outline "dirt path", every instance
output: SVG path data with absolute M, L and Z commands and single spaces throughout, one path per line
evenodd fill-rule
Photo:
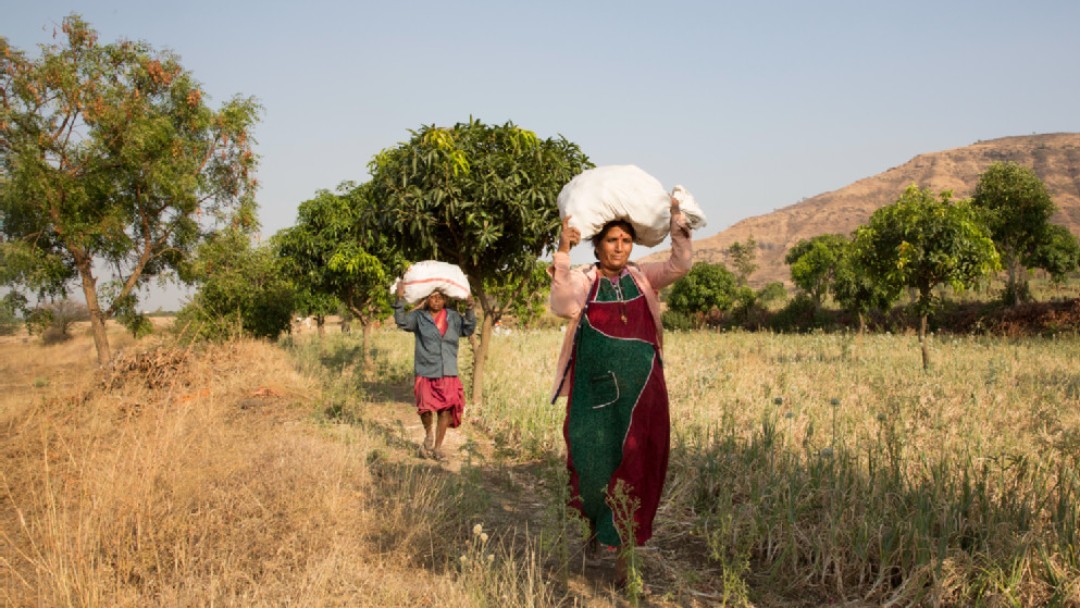
M 382 434 L 395 451 L 391 458 L 416 464 L 437 467 L 451 475 L 467 475 L 470 483 L 477 483 L 488 499 L 489 506 L 483 520 L 484 527 L 505 542 L 525 539 L 553 522 L 554 497 L 559 490 L 549 478 L 552 464 L 523 460 L 516 456 L 500 457 L 490 437 L 466 416 L 461 427 L 448 430 L 444 443 L 447 460 L 439 462 L 422 458 L 419 451 L 424 435 L 424 429 L 411 403 L 394 399 L 367 404 L 364 421 Z M 722 597 L 717 590 L 719 575 L 702 566 L 704 547 L 675 532 L 658 517 L 657 534 L 653 541 L 639 550 L 648 591 L 639 606 L 718 606 Z M 569 572 L 565 574 L 566 588 L 577 606 L 593 608 L 629 605 L 624 592 L 614 586 L 615 551 L 602 551 L 601 557 L 586 560 L 579 542 L 570 541 Z M 564 578 L 562 573 L 550 572 L 553 577 Z

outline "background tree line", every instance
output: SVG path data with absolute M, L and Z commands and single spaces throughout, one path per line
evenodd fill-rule
M 1061 283 L 1080 266 L 1080 241 L 1066 229 L 1049 221 L 1056 209 L 1043 183 L 1030 168 L 1011 163 L 994 163 L 982 174 L 971 199 L 953 200 L 951 191 L 937 193 L 912 185 L 892 204 L 879 209 L 850 235 L 826 234 L 797 242 L 785 256 L 797 294 L 786 307 L 771 316 L 773 328 L 803 330 L 813 328 L 826 299 L 856 318 L 861 332 L 870 313 L 882 312 L 897 303 L 905 293 L 910 295 L 925 367 L 930 365 L 926 338 L 930 316 L 943 302 L 946 286 L 956 292 L 985 289 L 1000 270 L 1005 269 L 1005 284 L 999 299 L 1002 304 L 1009 307 L 1033 301 L 1028 274 L 1031 269 L 1045 270 L 1053 284 Z M 744 325 L 750 308 L 761 305 L 758 296 L 721 264 L 700 263 L 671 291 L 668 302 L 671 311 L 689 317 L 692 326 L 727 321 Z M 729 252 L 745 255 L 746 245 L 736 243 Z
M 327 315 L 342 314 L 362 326 L 364 358 L 370 329 L 389 315 L 389 284 L 412 262 L 432 258 L 457 264 L 466 272 L 482 312 L 482 328 L 475 346 L 473 401 L 482 401 L 483 370 L 493 328 L 506 314 L 525 320 L 541 314 L 548 281 L 541 258 L 553 250 L 560 220 L 554 201 L 563 184 L 592 164 L 578 146 L 562 137 L 543 139 L 511 122 L 491 126 L 473 118 L 452 127 L 422 126 L 407 141 L 378 153 L 368 164 L 371 180 L 320 191 L 300 205 L 295 225 L 257 243 L 255 156 L 251 132 L 260 114 L 256 100 L 237 96 L 216 110 L 209 107 L 196 80 L 175 57 L 141 42 L 99 43 L 96 31 L 73 15 L 36 60 L 0 41 L 0 282 L 11 289 L 0 308 L 0 326 L 27 312 L 27 291 L 40 302 L 63 301 L 72 286 L 81 289 L 101 365 L 111 360 L 104 321 L 116 318 L 138 336 L 150 327 L 138 304 L 139 289 L 156 280 L 178 280 L 199 288 L 177 317 L 178 330 L 197 339 L 219 339 L 242 334 L 276 339 L 297 314 L 313 317 L 321 327 Z M 980 287 L 1002 267 L 1008 276 L 1001 300 L 1012 306 L 1032 299 L 1026 270 L 1039 267 L 1059 282 L 1080 263 L 1078 239 L 1049 220 L 1055 208 L 1043 184 L 1029 168 L 995 163 L 983 174 L 970 201 L 912 186 L 850 235 L 823 235 L 795 244 L 786 257 L 798 295 L 776 314 L 769 307 L 788 298 L 781 283 L 751 289 L 757 245 L 753 240 L 733 244 L 727 252 L 731 265 L 699 263 L 666 294 L 669 326 L 801 324 L 798 317 L 815 316 L 830 299 L 865 325 L 867 317 L 911 293 L 926 364 L 925 334 L 942 285 L 961 291 Z M 35 323 L 50 318 L 47 306 L 38 306 Z

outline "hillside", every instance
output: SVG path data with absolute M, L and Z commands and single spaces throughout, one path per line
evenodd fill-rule
M 977 183 L 979 175 L 994 161 L 1012 161 L 1033 168 L 1046 185 L 1059 209 L 1052 221 L 1065 225 L 1075 234 L 1080 234 L 1080 133 L 1052 134 L 1010 137 L 978 142 L 970 146 L 919 155 L 906 163 L 831 192 L 824 193 L 770 213 L 745 219 L 716 235 L 695 242 L 695 261 L 727 262 L 724 250 L 733 243 L 753 237 L 760 245 L 758 257 L 759 268 L 750 280 L 757 287 L 769 281 L 782 281 L 790 285 L 789 269 L 783 260 L 786 251 L 800 240 L 829 232 L 848 234 L 867 220 L 875 210 L 895 201 L 906 187 L 913 183 L 936 192 L 950 188 L 958 199 L 969 196 Z M 650 255 L 646 260 L 667 257 L 667 250 Z

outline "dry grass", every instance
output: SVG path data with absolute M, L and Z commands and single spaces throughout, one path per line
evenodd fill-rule
M 765 605 L 819 605 L 854 601 L 898 605 L 1080 605 L 1080 480 L 1075 473 L 1080 460 L 1080 341 L 1076 337 L 1015 339 L 949 337 L 933 341 L 934 370 L 923 373 L 914 336 L 790 335 L 731 333 L 673 333 L 667 337 L 665 368 L 672 405 L 672 460 L 654 544 L 661 557 L 646 564 L 652 575 L 685 582 L 734 604 L 752 600 Z M 539 454 L 559 445 L 563 406 L 547 406 L 554 356 L 530 360 L 530 352 L 554 353 L 560 336 L 544 333 L 496 343 L 492 356 L 501 363 L 490 379 L 495 402 L 485 404 L 482 423 L 504 444 L 527 446 Z M 539 369 L 536 374 L 520 375 L 527 364 Z
M 88 365 L 94 360 L 84 338 L 45 349 L 31 343 L 2 348 L 5 377 L 13 381 L 2 403 L 0 450 L 4 462 L 0 519 L 0 603 L 12 606 L 151 606 L 166 605 L 281 606 L 359 606 L 476 605 L 446 571 L 444 530 L 452 524 L 442 508 L 454 490 L 428 469 L 385 462 L 386 444 L 354 426 L 318 422 L 310 415 L 324 399 L 322 386 L 297 373 L 283 352 L 264 343 L 242 342 L 196 350 L 169 348 L 170 357 L 148 357 L 171 369 L 134 364 L 121 382 L 106 382 Z M 151 390 L 145 379 L 157 378 Z
M 580 531 L 565 518 L 561 428 L 564 404 L 547 403 L 560 332 L 550 330 L 495 338 L 484 407 L 466 409 L 466 426 L 454 432 L 455 463 L 440 467 L 414 457 L 415 416 L 407 403 L 412 351 L 409 335 L 388 329 L 374 335 L 375 370 L 360 369 L 359 335 L 306 336 L 277 346 L 252 341 L 189 349 L 156 338 L 132 344 L 116 333 L 117 364 L 107 373 L 95 372 L 89 336 L 49 348 L 15 339 L 0 345 L 0 372 L 9 384 L 0 398 L 0 488 L 0 604 L 16 606 L 288 605 L 311 606 L 610 606 L 627 603 L 579 560 Z M 672 402 L 672 463 L 654 538 L 638 557 L 655 606 L 1080 605 L 1080 558 L 1077 466 L 1080 462 L 1080 339 L 947 338 L 934 342 L 935 369 L 923 373 L 913 336 L 877 336 L 674 333 L 668 336 L 665 365 Z M 466 384 L 470 353 L 462 348 Z

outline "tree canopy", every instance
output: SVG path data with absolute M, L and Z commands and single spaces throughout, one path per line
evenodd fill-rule
M 894 300 L 905 287 L 917 291 L 915 307 L 920 318 L 919 337 L 923 347 L 923 366 L 929 367 L 929 355 L 925 340 L 927 318 L 933 307 L 933 289 L 940 285 L 948 285 L 958 291 L 973 287 L 981 280 L 1000 268 L 999 258 L 989 234 L 976 212 L 967 201 L 952 202 L 950 191 L 943 191 L 938 199 L 929 191 L 913 185 L 908 187 L 896 202 L 874 212 L 868 223 L 855 231 L 854 246 L 859 264 L 883 290 L 889 300 Z
M 1042 266 L 1043 260 L 1038 255 L 1040 248 L 1048 245 L 1051 238 L 1050 219 L 1056 208 L 1045 186 L 1032 169 L 1012 162 L 991 164 L 981 175 L 973 194 L 972 203 L 981 213 L 1007 272 L 1007 284 L 1003 299 L 1010 304 L 1031 300 L 1031 295 L 1024 269 Z
M 864 332 L 866 325 L 866 316 L 870 311 L 887 309 L 895 300 L 897 293 L 887 285 L 875 280 L 870 272 L 861 266 L 860 258 L 852 242 L 848 242 L 841 257 L 834 270 L 834 275 L 831 288 L 834 299 L 845 310 L 856 315 L 859 322 L 859 330 Z
M 260 338 L 275 339 L 290 326 L 294 308 L 295 286 L 283 272 L 282 263 L 269 244 L 252 245 L 250 237 L 242 230 L 233 229 L 223 231 L 204 241 L 183 271 L 188 280 L 199 284 L 199 289 L 189 303 L 178 313 L 175 324 L 185 335 L 202 339 L 220 340 L 245 335 Z
M 363 326 L 365 361 L 368 356 L 368 340 L 372 323 L 390 313 L 389 285 L 393 278 L 404 270 L 404 258 L 372 221 L 377 217 L 370 195 L 370 186 L 347 182 L 340 185 L 336 194 L 325 190 L 319 191 L 314 198 L 300 204 L 296 225 L 278 232 L 273 240 L 279 256 L 285 265 L 286 272 L 296 283 L 304 303 L 317 303 L 318 296 L 329 296 L 345 305 Z
M 1050 276 L 1052 281 L 1057 284 L 1063 282 L 1067 274 L 1076 270 L 1080 264 L 1080 241 L 1066 227 L 1052 223 L 1047 228 L 1046 236 L 1036 249 L 1032 257 L 1033 265 L 1046 271 Z
M 811 297 L 816 306 L 820 306 L 823 300 L 833 289 L 833 285 L 849 246 L 849 239 L 840 234 L 824 234 L 800 241 L 787 252 L 785 262 L 789 265 L 793 283 Z
M 739 278 L 720 263 L 696 262 L 688 273 L 674 284 L 667 298 L 668 308 L 675 312 L 702 317 L 714 311 L 720 313 L 729 311 L 739 303 Z
M 374 224 L 412 261 L 431 259 L 457 264 L 469 278 L 471 288 L 484 312 L 480 343 L 474 360 L 473 401 L 478 406 L 482 400 L 482 372 L 493 325 L 509 307 L 520 300 L 536 298 L 528 288 L 536 267 L 536 260 L 554 247 L 560 221 L 555 199 L 562 187 L 575 175 L 592 166 L 579 147 L 561 136 L 545 139 L 510 122 L 494 126 L 472 119 L 448 128 L 430 125 L 413 132 L 409 141 L 380 152 L 370 164 L 372 195 L 378 214 Z M 516 284 L 518 288 L 499 289 Z
M 0 251 L 5 268 L 3 282 L 44 295 L 61 295 L 74 284 L 80 284 L 90 315 L 100 364 L 111 359 L 103 323 L 122 306 L 131 306 L 138 287 L 173 270 L 214 226 L 225 224 L 247 229 L 255 227 L 254 170 L 256 163 L 250 131 L 257 119 L 258 107 L 253 99 L 236 97 L 216 111 L 208 107 L 203 90 L 172 53 L 155 51 L 144 42 L 100 43 L 96 32 L 77 15 L 65 18 L 56 43 L 41 46 L 41 56 L 33 60 L 0 38 Z M 99 275 L 107 268 L 111 273 L 107 288 Z

